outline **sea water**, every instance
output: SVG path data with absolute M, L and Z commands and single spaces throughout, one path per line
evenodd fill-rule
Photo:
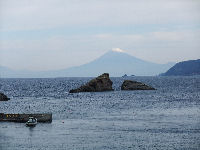
M 0 79 L 0 91 L 6 94 L 11 100 L 4 102 L 0 102 L 0 113 L 53 113 L 53 123 L 38 123 L 35 128 L 26 127 L 24 123 L 0 122 L 0 150 L 44 150 L 48 149 L 52 150 L 81 149 L 89 150 L 95 149 L 100 150 L 104 149 L 123 150 L 129 149 L 140 150 L 150 149 L 167 150 L 179 149 L 184 150 L 196 150 L 200 149 L 200 76 L 191 76 L 189 77 L 127 77 L 126 79 L 134 80 L 142 82 L 152 86 L 158 90 L 150 91 L 121 91 L 120 86 L 125 78 L 112 78 L 114 91 L 109 92 L 79 93 L 70 94 L 68 91 L 73 88 L 76 88 L 89 81 L 92 78 L 63 78 L 29 79 Z

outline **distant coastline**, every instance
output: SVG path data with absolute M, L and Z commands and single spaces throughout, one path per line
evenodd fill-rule
M 1 67 L 0 65 L 0 77 L 9 78 L 45 78 L 66 77 L 95 77 L 102 73 L 103 72 L 107 72 L 113 77 L 120 77 L 124 75 L 125 74 L 129 75 L 142 76 L 154 76 L 166 71 L 176 63 L 159 64 L 143 60 L 135 57 L 124 52 L 110 51 L 108 51 L 108 52 L 96 59 L 88 63 L 78 66 L 64 69 L 60 70 L 44 71 L 32 71 L 24 70 L 18 71 L 10 69 L 6 67 Z
M 189 76 L 200 75 L 200 59 L 196 59 L 198 60 L 191 60 L 180 62 L 176 64 L 166 72 L 162 74 L 159 75 L 164 76 Z

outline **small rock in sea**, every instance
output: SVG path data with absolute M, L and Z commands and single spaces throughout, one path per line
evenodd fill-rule
M 125 80 L 122 85 L 121 88 L 121 90 L 154 90 L 156 89 L 152 87 L 144 84 L 144 83 L 139 82 L 130 80 Z
M 96 78 L 93 79 L 84 85 L 83 85 L 80 87 L 79 88 L 70 90 L 69 93 L 87 92 L 98 92 L 109 91 L 113 91 L 112 86 L 113 82 L 110 80 L 109 75 L 108 73 L 105 73 L 101 75 Z
M 125 74 L 121 77 L 127 77 L 129 75 Z
M 0 101 L 7 101 L 11 99 L 9 98 L 5 95 L 2 93 L 0 93 Z

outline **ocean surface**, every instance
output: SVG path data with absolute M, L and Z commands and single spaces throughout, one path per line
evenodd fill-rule
M 73 150 L 77 149 L 86 150 L 124 150 L 128 149 L 132 150 L 175 150 L 200 150 L 200 76 L 193 76 L 189 77 L 127 77 L 129 79 L 143 82 L 158 89 L 154 91 L 121 91 L 120 86 L 125 78 L 112 78 L 113 84 L 115 91 L 108 92 L 80 93 L 71 94 L 67 92 L 71 89 L 78 87 L 90 80 L 92 78 L 62 78 L 40 79 L 0 79 L 0 91 L 6 94 L 11 100 L 4 102 L 0 102 L 0 113 L 47 113 L 51 112 L 53 115 L 53 119 L 52 123 L 38 123 L 35 128 L 26 127 L 24 123 L 0 122 L 0 150 L 44 150 L 48 149 L 53 150 Z

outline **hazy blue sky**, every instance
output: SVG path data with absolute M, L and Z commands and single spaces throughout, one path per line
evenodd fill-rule
M 171 61 L 176 62 L 184 60 L 200 58 L 200 0 L 0 0 L 0 65 L 9 67 L 15 69 L 44 70 L 60 69 L 82 64 L 86 63 L 98 57 L 113 48 L 119 48 L 134 56 L 150 61 L 160 63 L 166 63 Z

